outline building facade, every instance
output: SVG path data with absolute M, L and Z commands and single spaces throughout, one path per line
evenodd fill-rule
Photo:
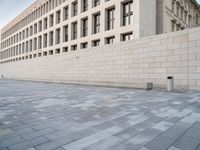
M 196 27 L 200 26 L 200 7 L 196 0 L 156 0 L 157 5 L 155 6 L 157 7 L 156 10 L 157 11 L 156 16 L 157 19 L 156 24 L 156 33 L 159 34 L 165 33 L 182 30 Z
M 109 44 L 116 43 L 142 37 L 190 28 L 200 26 L 199 7 L 198 3 L 194 0 L 38 0 L 34 3 L 10 23 L 1 30 L 1 42 L 0 63 L 5 63 L 30 59 L 72 51 Z
M 63 52 L 74 51 L 85 48 L 98 46 L 106 44 L 110 44 L 155 34 L 155 1 L 153 0 L 130 0 L 57 0 L 38 0 L 28 8 L 14 20 L 1 30 L 1 63 L 4 63 L 29 59 L 50 55 L 58 54 Z M 140 8 L 145 8 L 143 12 Z M 145 19 L 147 15 L 149 19 Z

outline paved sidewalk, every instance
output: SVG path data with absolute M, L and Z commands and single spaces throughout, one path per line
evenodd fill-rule
M 172 93 L 157 91 L 147 91 L 131 89 L 112 88 L 89 86 L 68 85 L 51 83 L 29 82 L 22 81 L 0 80 L 0 150 L 200 150 L 200 92 L 186 92 Z

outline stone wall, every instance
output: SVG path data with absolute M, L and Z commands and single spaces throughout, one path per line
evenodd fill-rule
M 166 87 L 166 80 L 167 76 L 173 76 L 175 79 L 175 85 L 176 89 L 200 90 L 200 28 L 194 28 L 196 29 L 187 30 L 178 32 L 148 37 L 120 43 L 93 48 L 83 49 L 75 51 L 36 58 L 4 64 L 0 64 L 0 75 L 4 75 L 5 78 L 12 79 L 34 80 L 41 81 L 59 82 L 81 84 L 86 84 L 110 86 L 144 88 L 147 82 L 154 82 L 154 87 L 161 88 Z

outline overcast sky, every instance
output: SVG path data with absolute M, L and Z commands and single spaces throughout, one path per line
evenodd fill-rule
M 4 27 L 7 23 L 8 23 L 14 18 L 21 12 L 25 9 L 36 0 L 0 0 L 0 28 Z M 200 0 L 196 0 L 199 2 L 200 4 Z

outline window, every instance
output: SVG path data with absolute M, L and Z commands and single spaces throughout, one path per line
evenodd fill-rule
M 54 23 L 54 14 L 51 14 L 50 17 L 49 22 L 50 20 L 49 25 L 51 27 L 52 27 Z
M 64 36 L 63 37 L 63 42 L 67 42 L 68 40 L 68 25 L 67 25 L 63 27 Z
M 63 52 L 68 52 L 68 47 L 63 47 Z
M 47 46 L 47 34 L 44 34 L 43 39 L 43 47 L 46 48 Z
M 30 37 L 29 36 L 29 28 L 26 28 L 26 38 Z M 15 39 L 15 35 L 14 38 Z M 15 41 L 16 40 L 14 40 L 14 41 Z
M 81 20 L 82 26 L 81 25 L 82 29 L 81 27 L 82 34 L 82 37 L 86 37 L 88 34 L 88 18 L 85 18 Z
M 174 14 L 175 10 L 175 2 L 176 1 L 172 0 L 172 11 Z
M 176 25 L 174 21 L 171 22 L 172 26 L 172 32 L 177 31 L 175 29 Z
M 34 38 L 34 50 L 38 49 L 37 48 L 37 38 Z
M 179 5 L 177 3 L 177 12 L 176 14 L 179 18 Z
M 60 28 L 56 29 L 56 44 L 59 44 L 60 42 Z
M 61 20 L 61 11 L 60 10 L 56 12 L 56 24 L 59 24 Z
M 72 45 L 71 47 L 71 51 L 76 51 L 77 49 L 77 45 Z
M 77 15 L 78 13 L 78 2 L 76 1 L 75 0 L 72 4 L 72 17 Z
M 41 49 L 42 47 L 42 36 L 39 36 L 38 39 L 38 49 Z
M 84 12 L 88 10 L 88 0 L 82 0 L 82 12 Z
M 30 42 L 29 47 L 30 45 L 29 51 L 32 51 L 33 50 L 32 41 L 31 39 L 30 41 L 29 44 Z
M 100 13 L 93 15 L 93 33 L 95 34 L 100 32 Z
M 134 39 L 133 38 L 133 33 L 131 32 L 129 33 L 122 34 L 122 41 L 126 41 Z
M 44 30 L 47 29 L 47 28 L 48 24 L 47 26 L 48 19 L 46 18 L 48 17 L 44 18 Z
M 92 46 L 95 47 L 100 46 L 100 40 L 99 39 L 97 40 L 92 41 Z
M 86 41 L 85 43 L 81 43 L 81 49 L 86 49 L 88 47 L 88 43 Z
M 106 30 L 109 30 L 114 29 L 115 13 L 115 8 L 114 7 L 107 10 L 107 17 L 106 15 L 107 19 L 106 23 L 107 27 Z
M 30 26 L 30 36 L 34 35 L 33 34 L 33 26 Z
M 99 5 L 100 5 L 100 0 L 93 0 L 93 7 L 95 7 Z
M 43 52 L 43 56 L 47 56 L 47 52 Z
M 72 40 L 77 39 L 77 22 L 73 22 L 75 23 L 72 23 Z
M 133 1 L 129 1 L 123 4 L 123 26 L 129 25 L 133 23 Z
M 34 24 L 34 34 L 38 33 L 37 32 L 37 24 L 38 23 Z
M 49 46 L 53 46 L 53 40 L 54 34 L 53 36 L 53 32 L 52 30 L 49 34 Z
M 29 50 L 28 42 L 29 44 L 29 42 L 27 40 L 26 45 L 26 54 Z
M 49 55 L 53 55 L 53 50 L 50 50 L 49 53 Z
M 41 57 L 42 54 L 40 53 L 38 53 L 38 57 Z
M 42 21 L 39 21 L 39 32 L 43 31 L 42 30 Z
M 57 54 L 61 53 L 60 52 L 60 49 L 56 49 L 55 52 Z
M 63 20 L 67 20 L 69 16 L 69 11 L 68 6 L 67 6 L 63 8 L 63 14 L 64 12 L 63 16 Z
M 105 44 L 113 44 L 114 42 L 115 37 L 113 36 L 111 37 L 107 37 L 105 40 Z

